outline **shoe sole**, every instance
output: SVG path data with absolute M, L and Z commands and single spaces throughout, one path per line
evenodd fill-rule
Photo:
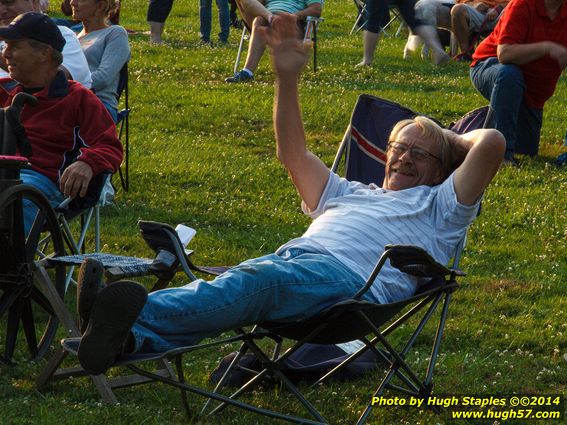
M 99 261 L 92 259 L 86 259 L 81 265 L 78 276 L 77 287 L 77 311 L 79 318 L 79 326 L 82 335 L 85 331 L 88 323 L 91 310 L 98 293 L 103 286 L 102 279 L 104 269 L 103 265 Z
M 89 323 L 80 343 L 78 351 L 78 358 L 81 365 L 89 374 L 98 375 L 103 373 L 114 364 L 122 352 L 123 346 L 133 325 L 147 300 L 147 292 L 144 287 L 134 282 L 123 281 L 104 287 L 95 300 L 92 310 Z

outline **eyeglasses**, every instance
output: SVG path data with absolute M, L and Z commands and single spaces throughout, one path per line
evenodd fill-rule
M 441 162 L 441 159 L 427 151 L 417 147 L 410 147 L 405 144 L 393 141 L 388 141 L 388 148 L 390 151 L 398 156 L 402 156 L 405 152 L 409 151 L 413 159 L 417 161 L 423 161 L 430 158 L 435 159 Z

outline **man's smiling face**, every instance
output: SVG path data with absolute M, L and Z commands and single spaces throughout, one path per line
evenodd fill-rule
M 440 183 L 443 179 L 443 173 L 440 159 L 440 148 L 439 146 L 424 138 L 420 127 L 416 123 L 405 126 L 397 135 L 396 140 L 390 141 L 387 155 L 386 172 L 383 188 L 391 190 L 401 190 L 421 185 L 427 185 L 432 186 Z

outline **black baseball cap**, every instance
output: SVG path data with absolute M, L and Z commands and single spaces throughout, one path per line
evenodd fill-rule
M 49 45 L 61 53 L 66 42 L 56 24 L 45 14 L 38 12 L 29 12 L 17 16 L 8 26 L 0 27 L 0 40 L 5 40 L 10 41 L 24 39 L 32 39 Z

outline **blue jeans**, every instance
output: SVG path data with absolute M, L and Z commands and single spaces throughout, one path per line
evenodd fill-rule
M 506 139 L 506 150 L 505 157 L 510 159 L 515 152 L 532 156 L 537 155 L 539 147 L 540 135 L 542 124 L 543 110 L 528 107 L 525 100 L 525 93 L 526 87 L 521 69 L 515 65 L 509 64 L 501 64 L 496 57 L 491 57 L 476 64 L 470 71 L 470 76 L 473 84 L 480 93 L 488 100 L 493 111 L 493 127 L 499 130 Z
M 117 106 L 112 105 L 107 102 L 101 100 L 101 102 L 105 107 L 109 113 L 115 123 L 117 123 L 118 119 L 118 111 L 116 107 Z
M 208 42 L 210 39 L 212 16 L 212 0 L 200 0 L 200 36 L 202 40 Z M 224 43 L 228 41 L 230 26 L 230 17 L 228 0 L 216 0 L 219 16 L 219 23 L 221 31 L 218 35 L 220 41 Z
M 56 184 L 44 175 L 36 171 L 29 169 L 23 169 L 20 173 L 20 177 L 23 183 L 34 187 L 44 194 L 47 199 L 53 207 L 58 206 L 65 198 Z M 24 200 L 23 204 L 24 222 L 24 227 L 26 234 L 28 233 L 31 228 L 37 212 L 37 209 L 34 203 Z
M 272 254 L 244 262 L 209 282 L 200 279 L 178 288 L 165 289 L 149 294 L 148 300 L 132 330 L 135 340 L 135 350 L 143 352 L 159 352 L 182 346 L 197 344 L 203 338 L 216 336 L 225 331 L 267 321 L 294 321 L 308 318 L 339 301 L 353 296 L 365 283 L 362 279 L 329 255 L 309 253 L 293 247 L 280 255 Z M 365 299 L 372 300 L 370 293 Z

